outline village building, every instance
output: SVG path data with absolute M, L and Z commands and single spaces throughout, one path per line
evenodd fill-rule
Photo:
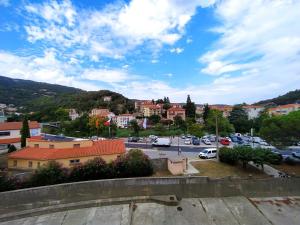
M 291 112 L 292 112 L 300 110 L 300 104 L 287 104 L 285 105 L 281 105 L 276 107 L 270 108 L 268 109 L 268 113 L 271 115 L 286 115 L 290 113 Z
M 99 140 L 95 141 L 89 140 L 83 140 L 61 141 L 51 141 L 42 139 L 34 138 L 27 138 L 27 146 L 23 149 L 13 152 L 8 155 L 8 169 L 13 170 L 33 170 L 37 169 L 51 161 L 55 161 L 61 164 L 63 167 L 68 168 L 72 167 L 76 165 L 81 164 L 93 159 L 100 157 L 107 162 L 111 162 L 121 155 L 125 153 L 125 145 L 122 139 Z
M 20 133 L 22 126 L 22 122 L 3 122 L 5 123 L 0 123 L 0 143 L 1 147 L 6 147 L 11 144 L 15 145 L 16 148 L 20 148 L 21 142 L 21 133 Z M 28 121 L 30 132 L 31 137 L 40 136 L 41 134 L 41 127 L 39 123 L 35 121 Z
M 167 110 L 167 119 L 174 121 L 174 119 L 176 116 L 180 116 L 184 121 L 186 118 L 186 116 L 185 109 L 182 108 L 178 106 L 176 107 L 177 106 L 170 108 Z

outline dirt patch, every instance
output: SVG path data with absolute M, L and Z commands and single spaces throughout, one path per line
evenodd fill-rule
M 300 176 L 300 167 L 299 163 L 298 165 L 290 165 L 286 164 L 283 164 L 279 165 L 273 165 L 271 166 L 278 170 L 287 174 L 292 175 Z
M 223 163 L 210 160 L 205 160 L 207 161 L 200 161 L 190 163 L 198 170 L 199 170 L 199 176 L 206 176 L 216 178 L 220 178 L 229 176 L 240 177 L 244 178 L 249 176 L 250 175 L 254 178 L 261 178 L 268 177 L 268 175 L 267 175 L 261 171 L 249 165 L 246 169 L 243 169 L 241 165 L 238 165 L 234 166 Z

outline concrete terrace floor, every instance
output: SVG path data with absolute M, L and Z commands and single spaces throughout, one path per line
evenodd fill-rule
M 244 197 L 225 197 L 223 198 L 196 198 L 182 199 L 177 206 L 168 206 L 155 203 L 141 203 L 116 205 L 79 209 L 31 217 L 0 223 L 0 225 L 80 225 L 153 225 L 158 225 L 162 224 L 171 225 L 185 225 L 189 224 L 214 225 L 274 225 L 300 225 L 300 197 L 254 198 L 249 199 Z

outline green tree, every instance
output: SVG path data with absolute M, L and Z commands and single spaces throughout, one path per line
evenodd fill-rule
M 210 109 L 207 103 L 206 105 L 205 103 L 203 113 L 202 117 L 203 115 L 203 120 L 206 125 L 206 123 L 209 113 Z
M 263 120 L 262 126 L 260 130 L 260 135 L 267 141 L 271 144 L 278 147 L 284 147 L 289 146 L 299 141 L 300 137 L 300 111 L 294 111 L 296 112 L 292 112 L 287 115 L 275 116 Z
M 196 123 L 189 125 L 188 128 L 188 133 L 197 137 L 202 137 L 204 135 L 203 126 L 199 125 L 201 124 L 194 124 Z
M 243 133 L 249 132 L 249 131 L 251 127 L 251 121 L 248 120 L 248 116 L 244 109 L 243 110 L 242 106 L 236 105 L 238 106 L 234 106 L 228 118 L 230 123 L 234 126 L 236 132 Z
M 187 130 L 187 126 L 186 123 L 182 118 L 181 116 L 177 115 L 174 117 L 174 124 L 176 127 L 176 128 L 180 129 L 184 132 L 188 131 Z
M 132 120 L 128 123 L 130 124 L 130 128 L 132 129 L 134 135 L 139 136 L 140 127 L 137 121 L 138 120 Z
M 219 132 L 221 136 L 226 136 L 231 133 L 234 132 L 234 128 L 233 128 L 232 124 L 230 124 L 227 118 L 223 117 L 223 115 L 221 111 L 217 110 L 209 110 L 209 112 L 205 127 L 206 131 L 210 133 L 215 133 L 216 129 L 216 117 L 217 119 Z
M 190 95 L 188 95 L 187 98 L 186 105 L 184 107 L 186 111 L 186 115 L 188 118 L 192 118 L 195 119 L 196 112 L 196 108 L 195 103 L 191 101 Z
M 54 114 L 55 114 L 56 120 L 57 121 L 65 121 L 70 120 L 68 110 L 61 107 L 57 109 Z
M 148 118 L 150 123 L 152 124 L 156 124 L 160 122 L 161 118 L 159 115 L 152 115 Z
M 30 130 L 27 117 L 25 116 L 23 120 L 23 122 L 21 130 L 21 146 L 23 149 L 26 145 L 26 138 L 30 138 Z

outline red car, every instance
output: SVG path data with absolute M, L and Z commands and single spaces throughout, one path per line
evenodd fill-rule
M 227 139 L 224 138 L 220 140 L 220 143 L 223 145 L 229 145 L 230 143 L 231 142 Z

